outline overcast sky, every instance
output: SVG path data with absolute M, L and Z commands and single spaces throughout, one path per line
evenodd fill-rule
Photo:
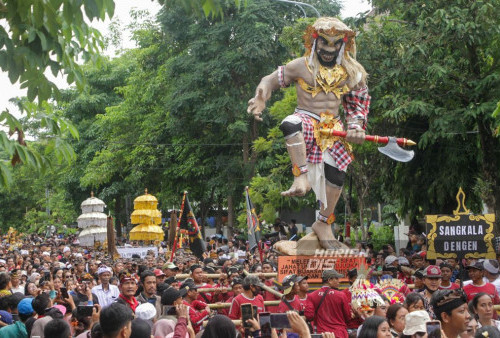
M 129 13 L 131 8 L 142 9 L 147 9 L 150 13 L 154 14 L 160 9 L 160 5 L 156 1 L 146 0 L 139 1 L 135 0 L 115 0 L 115 11 L 114 18 L 118 18 L 124 24 L 131 21 Z M 13 85 L 10 82 L 5 72 L 0 72 L 0 88 L 1 92 L 0 101 L 0 111 L 2 111 L 6 108 L 12 112 L 17 110 L 15 106 L 8 102 L 9 99 L 13 97 L 26 95 L 26 91 L 20 89 L 18 83 Z M 355 16 L 359 13 L 370 9 L 371 7 L 367 0 L 343 0 L 344 8 L 341 14 L 342 18 Z M 109 23 L 109 19 L 103 23 L 99 23 L 93 26 L 100 30 L 104 36 L 107 30 L 107 26 Z M 123 46 L 126 48 L 134 48 L 133 42 L 129 40 L 127 35 L 123 35 Z M 66 83 L 62 78 L 55 81 L 60 88 L 67 87 Z

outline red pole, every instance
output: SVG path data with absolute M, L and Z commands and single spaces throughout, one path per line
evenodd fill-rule
M 177 246 L 178 237 L 180 230 L 180 223 L 182 218 L 184 207 L 185 200 L 186 194 L 188 192 L 184 192 L 184 193 L 181 205 L 180 214 L 177 223 L 175 235 L 173 244 L 171 258 L 170 257 L 170 262 L 172 262 L 174 257 Z

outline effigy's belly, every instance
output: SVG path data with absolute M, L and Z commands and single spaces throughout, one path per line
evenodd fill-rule
M 310 94 L 306 93 L 297 93 L 298 98 L 297 103 L 297 108 L 305 110 L 319 115 L 321 113 L 329 113 L 334 115 L 338 115 L 339 105 L 340 107 L 341 102 L 336 96 L 330 93 L 328 94 L 320 93 L 313 98 Z

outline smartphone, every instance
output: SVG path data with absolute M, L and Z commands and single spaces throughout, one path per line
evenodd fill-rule
M 311 334 L 310 337 L 313 338 L 322 338 L 322 334 Z
M 50 271 L 44 271 L 44 280 L 46 281 L 50 281 Z
M 263 312 L 259 314 L 259 321 L 261 329 L 261 337 L 264 338 L 270 338 L 271 336 L 271 332 L 270 313 L 268 312 Z
M 281 329 L 287 328 L 291 328 L 288 318 L 286 313 L 272 313 L 270 316 L 270 323 L 272 328 Z
M 253 318 L 257 319 L 258 317 L 258 307 L 254 305 L 253 308 Z
M 61 287 L 60 289 L 61 295 L 63 298 L 64 299 L 70 298 L 69 297 L 69 295 L 66 287 Z
M 248 304 L 242 304 L 241 307 L 241 314 L 243 325 L 243 327 L 248 328 L 252 327 L 251 326 L 251 324 L 247 323 L 247 320 L 250 319 L 254 318 L 253 312 L 253 308 L 252 304 L 246 303 Z
M 436 321 L 430 321 L 426 322 L 426 330 L 428 337 L 429 338 L 441 338 L 441 325 L 440 321 Z
M 85 316 L 83 317 L 92 316 L 93 308 L 93 306 L 91 305 L 78 305 L 77 308 L 77 312 L 79 316 Z

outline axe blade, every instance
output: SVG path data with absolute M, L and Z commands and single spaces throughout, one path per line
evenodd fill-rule
M 380 152 L 396 161 L 403 162 L 408 162 L 413 159 L 414 155 L 414 151 L 404 150 L 398 145 L 395 137 L 389 137 L 389 140 L 386 146 L 377 148 Z

